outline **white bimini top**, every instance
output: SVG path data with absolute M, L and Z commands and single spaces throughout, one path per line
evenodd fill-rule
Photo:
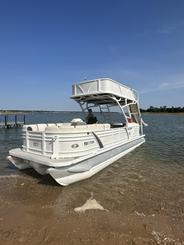
M 138 100 L 138 96 L 136 91 L 118 82 L 108 78 L 100 78 L 98 79 L 86 81 L 76 84 L 72 85 L 73 90 L 71 98 L 77 101 L 82 101 L 86 102 L 86 101 L 95 103 L 99 103 L 103 100 L 107 100 L 108 96 L 113 96 L 117 98 L 118 99 L 126 99 L 133 102 L 137 102 Z

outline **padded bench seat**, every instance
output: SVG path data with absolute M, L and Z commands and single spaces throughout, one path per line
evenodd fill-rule
M 63 133 L 80 132 L 93 132 L 97 131 L 106 130 L 110 129 L 110 124 L 95 124 L 81 125 L 77 125 L 75 126 L 67 125 L 64 124 L 60 126 L 49 126 L 45 128 L 45 132 L 47 133 L 52 132 Z

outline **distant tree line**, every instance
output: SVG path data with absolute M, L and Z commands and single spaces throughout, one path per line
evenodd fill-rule
M 141 109 L 141 112 L 146 112 L 161 113 L 179 113 L 184 112 L 184 107 L 175 107 L 171 106 L 173 107 L 162 106 L 158 107 L 151 106 L 147 109 Z

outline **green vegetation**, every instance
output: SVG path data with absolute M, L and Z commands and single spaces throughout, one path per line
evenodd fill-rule
M 147 113 L 145 112 L 152 113 L 184 113 L 184 107 L 171 107 L 163 106 L 157 107 L 151 106 L 147 109 L 140 109 L 142 113 Z M 9 115 L 14 114 L 12 115 L 18 114 L 22 114 L 33 113 L 37 112 L 38 113 L 43 113 L 54 112 L 59 113 L 57 112 L 69 113 L 67 112 L 73 113 L 80 112 L 78 111 L 59 111 L 35 110 L 0 110 L 0 115 Z
M 151 106 L 147 109 L 141 109 L 141 112 L 145 113 L 144 112 L 159 113 L 183 113 L 184 111 L 184 107 L 175 107 L 171 106 L 173 107 L 162 106 L 158 107 Z

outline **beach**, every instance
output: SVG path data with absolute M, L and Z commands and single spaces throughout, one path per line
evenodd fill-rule
M 184 193 L 183 180 L 182 176 L 172 185 L 171 179 L 166 176 L 161 176 L 167 179 L 167 185 L 161 185 L 161 180 L 157 180 L 157 184 L 155 186 L 147 185 L 143 175 L 136 175 L 135 171 L 129 174 L 129 185 L 125 182 L 123 186 L 114 186 L 100 189 L 93 179 L 93 186 L 89 187 L 87 182 L 85 186 L 81 183 L 65 187 L 57 186 L 49 177 L 45 177 L 40 180 L 37 175 L 33 174 L 26 176 L 13 176 L 1 178 L 0 183 L 1 188 L 0 211 L 0 235 L 2 244 L 108 244 L 184 244 L 184 236 L 183 231 L 184 223 L 183 200 Z M 84 212 L 78 213 L 73 210 L 78 206 L 81 206 L 91 196 L 89 191 L 93 191 L 94 199 L 104 207 L 105 211 L 97 210 L 87 210 Z M 107 170 L 103 177 L 110 174 L 111 170 Z M 160 185 L 160 191 L 156 190 L 156 186 Z
M 2 244 L 101 244 L 184 244 L 184 172 L 183 135 L 184 115 L 145 115 L 144 120 L 150 125 L 145 129 L 146 137 L 146 143 L 117 161 L 110 166 L 91 178 L 65 187 L 60 186 L 48 176 L 40 176 L 32 170 L 20 171 L 11 166 L 6 158 L 9 149 L 20 146 L 21 142 L 20 135 L 21 129 L 1 129 L 0 141 L 0 236 Z M 76 208 L 82 207 L 89 200 L 94 200 L 97 205 L 103 209 L 94 209 L 78 212 Z M 64 116 L 67 121 L 71 115 L 55 114 L 51 119 L 56 120 Z M 37 116 L 38 120 L 42 121 L 42 117 Z M 50 121 L 48 114 L 46 119 Z

